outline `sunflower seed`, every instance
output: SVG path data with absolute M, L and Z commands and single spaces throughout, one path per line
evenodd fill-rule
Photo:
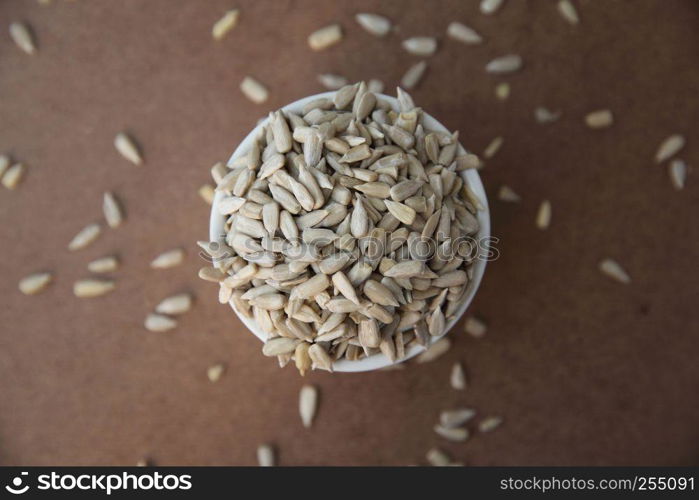
M 272 446 L 267 444 L 263 444 L 258 447 L 257 451 L 257 455 L 258 465 L 262 467 L 272 467 L 276 466 L 275 455 L 274 450 Z
M 559 0 L 557 4 L 558 11 L 565 21 L 566 20 L 569 24 L 575 25 L 579 23 L 579 17 L 574 5 L 570 0 Z
M 506 185 L 502 185 L 499 189 L 498 194 L 498 199 L 502 201 L 507 202 L 517 203 L 521 201 L 521 197 L 510 187 Z
M 399 304 L 390 289 L 384 285 L 374 280 L 367 280 L 364 285 L 364 294 L 373 302 L 380 305 L 398 307 Z
M 317 411 L 318 401 L 318 390 L 315 386 L 309 385 L 304 385 L 301 389 L 299 395 L 299 411 L 302 423 L 305 428 L 309 428 L 311 427 Z
M 550 123 L 558 120 L 561 115 L 561 111 L 551 111 L 544 107 L 537 107 L 534 111 L 534 115 L 535 119 L 538 123 L 543 124 Z
M 416 214 L 415 210 L 408 206 L 404 204 L 390 200 L 385 200 L 384 202 L 388 210 L 393 216 L 404 224 L 411 225 L 415 220 Z
M 483 433 L 490 432 L 494 430 L 501 425 L 503 421 L 502 417 L 496 416 L 490 416 L 481 420 L 478 424 L 478 430 Z
M 386 18 L 377 14 L 367 13 L 360 13 L 355 15 L 355 18 L 359 25 L 369 33 L 376 36 L 383 36 L 389 33 L 391 29 L 391 22 Z
M 384 86 L 383 82 L 377 79 L 372 79 L 368 82 L 367 87 L 369 92 L 376 94 L 382 93 L 384 90 Z
M 101 227 L 98 223 L 93 223 L 88 225 L 79 232 L 71 241 L 68 246 L 69 251 L 75 251 L 86 247 L 98 238 L 101 232 Z
M 87 267 L 90 272 L 97 273 L 106 273 L 115 271 L 118 267 L 119 263 L 115 256 L 108 256 L 101 258 L 97 259 L 90 262 Z
M 34 295 L 44 290 L 52 280 L 52 274 L 47 272 L 40 273 L 37 273 L 27 276 L 19 281 L 19 290 L 26 295 Z
M 27 54 L 31 55 L 36 52 L 36 48 L 31 31 L 26 24 L 18 22 L 14 22 L 10 24 L 9 30 L 11 37 L 19 49 Z
M 319 74 L 318 79 L 319 83 L 324 87 L 329 90 L 337 90 L 347 85 L 349 81 L 344 77 L 338 75 L 330 74 Z
M 241 92 L 252 102 L 258 104 L 264 103 L 268 99 L 269 93 L 265 86 L 252 77 L 247 76 L 241 81 L 240 88 Z
M 627 272 L 624 270 L 618 262 L 610 258 L 605 258 L 599 263 L 598 267 L 601 272 L 611 278 L 620 283 L 625 284 L 629 284 L 631 281 L 631 279 Z
M 183 262 L 184 258 L 184 251 L 180 248 L 174 248 L 176 249 L 169 250 L 159 255 L 150 263 L 150 267 L 156 269 L 164 269 L 174 267 L 179 265 Z
M 155 332 L 162 332 L 167 331 L 173 329 L 177 326 L 177 322 L 173 319 L 167 316 L 153 313 L 148 315 L 145 320 L 144 325 L 147 330 Z
M 511 89 L 509 83 L 503 82 L 498 84 L 495 88 L 495 95 L 498 100 L 503 101 L 507 100 L 510 94 Z
M 424 75 L 427 68 L 427 61 L 420 61 L 412 66 L 406 71 L 401 80 L 401 85 L 407 89 L 412 89 L 416 87 L 419 83 Z
M 686 142 L 684 136 L 677 134 L 673 134 L 663 140 L 658 149 L 655 156 L 655 162 L 659 164 L 669 159 L 677 154 L 684 146 Z
M 322 28 L 312 33 L 308 38 L 308 44 L 311 49 L 315 51 L 323 50 L 341 41 L 342 39 L 342 30 L 339 24 L 334 24 Z
M 445 354 L 449 350 L 451 346 L 451 342 L 448 337 L 443 337 L 431 344 L 425 351 L 420 354 L 415 358 L 417 363 L 421 364 L 433 361 Z
M 8 168 L 2 177 L 2 183 L 4 187 L 8 189 L 13 190 L 18 186 L 22 179 L 24 174 L 25 168 L 24 164 L 20 163 L 17 163 Z
M 205 184 L 199 188 L 198 193 L 200 196 L 207 204 L 212 205 L 214 200 L 215 192 L 214 187 L 209 184 Z
M 504 0 L 481 0 L 480 5 L 480 12 L 486 15 L 491 15 L 496 13 L 500 8 L 504 2 Z
M 352 284 L 347 277 L 341 270 L 332 275 L 332 281 L 334 285 L 341 294 L 346 298 L 358 305 L 360 304 L 359 300 L 356 294 L 356 292 Z
M 103 214 L 108 225 L 112 228 L 118 227 L 123 222 L 123 216 L 119 204 L 114 196 L 111 192 L 105 192 L 103 199 Z
M 439 421 L 441 426 L 447 428 L 455 428 L 464 424 L 473 418 L 476 414 L 475 410 L 467 408 L 462 408 L 458 409 L 441 411 Z
M 411 54 L 425 57 L 433 55 L 437 49 L 437 39 L 430 37 L 412 37 L 414 38 L 405 39 L 402 43 L 404 49 Z
M 444 315 L 441 310 L 441 308 L 436 308 L 430 316 L 428 325 L 430 334 L 435 337 L 440 336 L 444 334 L 445 326 L 445 320 Z
M 239 16 L 239 11 L 236 9 L 227 11 L 213 26 L 212 29 L 212 35 L 215 40 L 220 40 L 224 38 L 228 32 L 229 32 L 236 26 Z
M 509 55 L 502 56 L 492 60 L 486 65 L 485 69 L 487 73 L 494 74 L 500 74 L 511 73 L 517 71 L 522 68 L 523 62 L 521 56 L 514 54 L 507 54 Z
M 204 267 L 199 270 L 198 276 L 206 281 L 220 282 L 226 279 L 226 275 L 219 270 L 215 268 L 211 267 Z
M 192 302 L 192 298 L 190 294 L 184 293 L 166 298 L 157 305 L 155 309 L 156 313 L 170 315 L 177 315 L 182 314 L 190 310 Z
M 111 280 L 86 279 L 84 280 L 80 280 L 74 283 L 73 291 L 76 297 L 84 298 L 88 298 L 100 296 L 110 292 L 115 289 L 115 283 Z
M 262 352 L 266 357 L 271 357 L 294 352 L 297 346 L 300 342 L 300 340 L 283 337 L 275 337 L 267 340 L 263 346 Z
M 455 442 L 461 442 L 466 441 L 469 437 L 469 432 L 466 428 L 450 427 L 445 427 L 437 423 L 434 427 L 435 433 L 447 440 Z
M 487 331 L 487 325 L 481 320 L 473 316 L 469 316 L 465 321 L 464 326 L 464 331 L 473 337 L 478 338 L 483 337 Z
M 585 117 L 585 123 L 588 127 L 592 129 L 596 129 L 607 128 L 613 124 L 613 116 L 611 111 L 607 109 L 601 109 L 588 113 Z
M 687 169 L 686 163 L 680 159 L 675 159 L 670 162 L 668 169 L 672 185 L 677 190 L 682 190 L 684 187 L 686 181 Z
M 550 224 L 552 214 L 552 210 L 550 201 L 544 200 L 540 205 L 536 218 L 536 227 L 542 230 L 546 230 Z
M 123 132 L 119 132 L 114 139 L 114 145 L 117 151 L 126 159 L 135 165 L 141 165 L 143 162 L 142 156 L 138 148 L 130 136 Z
M 308 353 L 313 363 L 314 368 L 318 368 L 324 370 L 332 372 L 333 370 L 333 361 L 325 349 L 319 344 L 313 344 L 309 349 Z
M 450 378 L 450 384 L 453 389 L 458 390 L 464 390 L 467 385 L 466 378 L 462 364 L 457 362 L 452 367 Z
M 207 377 L 211 383 L 215 383 L 220 379 L 223 374 L 225 370 L 225 366 L 222 364 L 217 364 L 210 366 L 207 370 Z
M 436 448 L 432 448 L 426 453 L 426 458 L 429 464 L 433 466 L 448 466 L 451 462 L 451 460 L 447 454 L 441 450 Z
M 473 29 L 459 22 L 451 22 L 447 28 L 447 36 L 457 41 L 470 45 L 477 44 L 481 44 L 483 41 L 482 37 Z

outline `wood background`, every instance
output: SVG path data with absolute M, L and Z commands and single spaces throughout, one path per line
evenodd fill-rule
M 664 137 L 678 131 L 689 138 L 682 156 L 691 166 L 699 164 L 696 132 L 699 124 L 699 4 L 693 0 L 575 1 L 582 20 L 576 28 L 563 21 L 550 1 L 510 0 L 496 16 L 480 15 L 475 1 L 353 1 L 139 0 L 54 2 L 48 7 L 29 0 L 2 0 L 0 10 L 0 150 L 28 164 L 27 176 L 17 191 L 0 190 L 0 465 L 133 464 L 144 456 L 161 465 L 254 464 L 257 444 L 268 441 L 278 446 L 281 465 L 423 464 L 425 451 L 438 445 L 469 465 L 699 464 L 698 181 L 695 167 L 683 192 L 673 191 L 665 169 L 651 160 Z M 321 90 L 315 75 L 334 71 L 355 80 L 377 77 L 392 88 L 415 59 L 400 48 L 401 39 L 415 35 L 437 35 L 441 44 L 414 99 L 460 135 L 466 148 L 480 153 L 494 136 L 503 135 L 504 147 L 481 173 L 492 203 L 493 234 L 500 238 L 501 259 L 489 265 L 472 310 L 489 322 L 487 337 L 477 340 L 454 328 L 452 351 L 437 362 L 400 371 L 349 375 L 312 374 L 305 380 L 321 387 L 321 406 L 313 430 L 302 429 L 297 413 L 297 392 L 304 382 L 292 367 L 282 370 L 261 355 L 259 341 L 246 332 L 229 308 L 216 303 L 217 288 L 195 277 L 201 264 L 194 241 L 208 237 L 208 208 L 196 194 L 214 161 L 226 158 L 257 120 L 272 108 Z M 507 422 L 493 434 L 476 436 L 464 444 L 447 444 L 430 431 L 440 409 L 471 405 L 483 415 L 503 415 Z M 65 246 L 80 228 L 101 218 L 101 197 L 105 190 L 113 190 L 125 205 L 128 221 L 85 250 L 70 254 Z M 86 262 L 114 252 L 123 260 L 114 294 L 92 300 L 75 299 L 70 291 L 74 280 L 87 276 Z M 142 320 L 163 297 L 190 289 L 198 302 L 173 333 L 146 333 Z M 334 21 L 344 25 L 345 41 L 322 53 L 312 53 L 305 44 L 308 33 Z M 400 31 L 382 40 L 366 34 L 352 19 L 361 10 L 389 16 Z M 138 169 L 117 156 L 111 141 L 124 128 L 142 143 L 147 164 Z M 506 78 L 487 76 L 482 68 L 489 59 L 512 51 L 524 56 L 524 70 Z M 55 283 L 40 296 L 24 297 L 16 290 L 19 278 L 40 269 L 55 271 Z M 14 20 L 30 22 L 40 50 L 31 58 L 15 48 L 6 28 Z M 472 48 L 444 39 L 446 25 L 456 19 L 476 28 L 487 42 Z M 188 250 L 186 266 L 164 271 L 149 270 L 148 262 L 160 252 L 180 245 Z M 237 86 L 248 73 L 268 85 L 271 99 L 262 107 L 246 101 Z M 238 27 L 220 44 L 210 39 L 211 24 L 232 6 L 242 10 Z M 597 261 L 608 256 L 619 259 L 634 279 L 628 287 L 598 274 Z M 616 121 L 611 129 L 592 131 L 583 126 L 583 115 L 596 108 L 612 108 Z M 458 359 L 466 365 L 471 385 L 463 394 L 448 388 L 449 367 Z M 553 203 L 553 223 L 546 233 L 534 228 L 536 208 L 545 197 Z M 564 111 L 559 123 L 537 126 L 532 115 L 537 104 Z M 493 199 L 504 182 L 523 196 L 521 205 L 505 205 Z M 227 372 L 217 384 L 206 380 L 207 366 L 226 362 Z M 512 84 L 511 99 L 499 103 L 492 90 L 502 80 Z

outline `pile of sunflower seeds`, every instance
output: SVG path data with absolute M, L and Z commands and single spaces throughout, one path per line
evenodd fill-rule
M 225 166 L 220 163 L 212 167 L 213 178 L 223 196 L 215 208 L 228 219 L 219 241 L 199 242 L 214 264 L 200 270 L 200 278 L 220 284 L 219 302 L 229 304 L 268 334 L 262 354 L 278 357 L 281 367 L 293 359 L 301 374 L 312 368 L 332 371 L 335 360 L 355 360 L 381 353 L 393 361 L 401 359 L 413 344 L 425 346 L 445 332 L 445 326 L 461 304 L 471 280 L 475 248 L 464 251 L 460 243 L 478 233 L 477 210 L 484 208 L 459 172 L 480 166 L 477 156 L 459 153 L 458 135 L 426 129 L 422 113 L 408 94 L 398 88 L 399 111 L 375 94 L 362 82 L 340 88 L 332 98 L 319 98 L 305 105 L 301 115 L 282 110 L 271 113 L 251 148 Z

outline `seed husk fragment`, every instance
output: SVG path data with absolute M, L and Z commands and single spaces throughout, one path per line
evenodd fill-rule
M 260 104 L 264 102 L 268 99 L 269 93 L 265 86 L 251 76 L 247 76 L 241 81 L 240 88 L 241 92 L 253 103 Z
M 130 136 L 123 132 L 119 132 L 114 139 L 114 145 L 117 151 L 127 160 L 137 166 L 141 165 L 143 162 L 142 156 L 138 148 Z
M 391 29 L 391 24 L 390 20 L 380 15 L 369 13 L 357 13 L 355 18 L 359 25 L 369 33 L 379 37 L 387 35 Z
M 25 23 L 18 22 L 14 22 L 10 24 L 9 30 L 11 37 L 19 49 L 27 54 L 31 55 L 36 52 L 36 46 L 31 32 L 29 28 Z
M 44 272 L 32 274 L 20 280 L 19 285 L 19 290 L 26 295 L 34 295 L 39 293 L 45 289 L 52 280 L 52 273 Z
M 598 267 L 601 272 L 611 278 L 620 283 L 624 284 L 628 284 L 632 281 L 628 274 L 616 260 L 609 258 L 605 258 L 599 263 Z
M 92 223 L 83 228 L 71 241 L 68 246 L 69 251 L 75 251 L 86 247 L 97 239 L 101 232 L 101 226 L 97 223 Z
M 318 401 L 318 389 L 312 385 L 306 384 L 301 389 L 299 395 L 299 411 L 302 423 L 305 428 L 309 428 L 311 427 L 317 411 Z
M 111 280 L 86 279 L 84 280 L 80 280 L 74 283 L 73 291 L 76 297 L 87 298 L 97 297 L 108 293 L 115 289 L 115 282 Z
M 121 208 L 114 195 L 110 192 L 105 192 L 103 199 L 103 213 L 106 221 L 110 228 L 115 228 L 122 224 L 123 218 Z
M 179 248 L 175 248 L 164 252 L 159 255 L 150 263 L 150 267 L 156 269 L 162 269 L 171 268 L 179 265 L 183 262 L 185 253 L 183 249 Z
M 234 9 L 226 12 L 212 27 L 212 37 L 217 41 L 221 40 L 236 26 L 239 16 L 239 9 Z
M 339 24 L 335 24 L 326 26 L 312 33 L 308 38 L 308 43 L 311 49 L 315 51 L 323 50 L 341 41 L 342 39 L 342 30 Z
M 176 320 L 164 315 L 152 313 L 147 316 L 144 323 L 145 328 L 150 331 L 157 332 L 161 332 L 168 331 L 175 328 L 177 324 Z

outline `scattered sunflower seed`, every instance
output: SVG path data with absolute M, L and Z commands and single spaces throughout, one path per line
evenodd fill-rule
M 0 155 L 0 178 L 1 178 L 10 166 L 10 160 L 9 156 L 2 154 L 4 155 Z
M 158 304 L 155 309 L 156 313 L 170 315 L 177 315 L 182 314 L 190 310 L 192 303 L 192 298 L 190 294 L 186 293 L 175 295 L 165 299 Z
M 682 190 L 685 185 L 687 173 L 687 165 L 683 160 L 679 159 L 673 159 L 670 163 L 668 170 L 671 182 L 673 186 L 676 190 Z
M 485 149 L 483 153 L 483 157 L 489 159 L 495 156 L 495 155 L 500 149 L 504 141 L 503 137 L 499 136 L 491 141 Z
M 480 7 L 480 12 L 486 15 L 491 15 L 496 13 L 501 7 L 505 0 L 481 0 Z
M 459 22 L 451 22 L 448 26 L 447 31 L 447 35 L 454 40 L 470 45 L 479 44 L 483 43 L 483 38 L 473 29 Z
M 94 260 L 89 263 L 87 267 L 90 272 L 97 273 L 108 273 L 117 270 L 119 264 L 118 259 L 114 256 L 107 256 Z
M 310 428 L 313 422 L 317 410 L 318 400 L 318 391 L 316 387 L 311 385 L 304 385 L 301 389 L 299 396 L 299 411 L 304 428 Z
M 671 158 L 681 151 L 686 142 L 684 136 L 677 134 L 673 134 L 662 141 L 655 155 L 655 162 L 659 164 Z
M 432 448 L 426 453 L 426 458 L 429 464 L 433 466 L 447 466 L 451 463 L 451 459 L 445 452 L 441 450 L 436 448 Z
M 478 424 L 478 430 L 483 433 L 490 432 L 494 430 L 501 425 L 503 421 L 502 417 L 496 416 L 490 416 L 481 420 Z
M 212 35 L 215 40 L 220 40 L 224 38 L 236 25 L 239 17 L 239 9 L 228 10 L 218 21 L 216 21 L 212 28 Z
M 31 55 L 36 52 L 36 48 L 32 34 L 29 28 L 25 23 L 18 22 L 14 22 L 10 24 L 9 30 L 11 37 L 17 46 L 21 50 L 27 54 Z
M 600 129 L 610 127 L 613 123 L 613 115 L 611 111 L 607 109 L 601 109 L 588 113 L 585 117 L 585 123 L 589 128 L 594 129 Z
M 329 90 L 338 90 L 348 84 L 348 81 L 345 77 L 333 74 L 319 74 L 318 79 L 319 83 L 324 87 Z
M 546 230 L 550 225 L 551 218 L 552 214 L 552 209 L 551 204 L 549 200 L 544 200 L 540 205 L 537 213 L 536 220 L 536 227 L 542 230 Z
M 368 83 L 367 87 L 369 92 L 376 94 L 381 94 L 384 90 L 384 86 L 383 82 L 377 79 L 371 79 Z
M 500 74 L 511 73 L 517 71 L 522 68 L 523 62 L 521 56 L 514 54 L 508 54 L 491 60 L 485 67 L 486 72 L 492 74 Z
M 142 164 L 143 162 L 142 156 L 138 148 L 130 136 L 123 132 L 119 132 L 114 139 L 114 145 L 119 154 L 133 164 L 138 166 Z
M 409 53 L 413 55 L 425 57 L 433 55 L 437 49 L 437 39 L 430 37 L 411 37 L 413 38 L 406 39 L 402 42 L 403 48 Z
M 487 331 L 487 325 L 481 320 L 473 316 L 469 316 L 465 321 L 464 326 L 464 330 L 470 335 L 476 338 L 483 337 Z
M 534 111 L 534 115 L 536 123 L 544 124 L 553 122 L 558 120 L 561 115 L 561 111 L 551 111 L 544 107 L 537 107 Z
M 264 103 L 268 99 L 269 93 L 265 86 L 255 79 L 247 75 L 240 84 L 240 89 L 247 98 L 254 103 L 259 104 Z
M 598 267 L 601 272 L 611 278 L 620 283 L 625 284 L 629 284 L 631 281 L 631 279 L 627 272 L 624 270 L 618 262 L 610 258 L 605 258 L 599 263 Z
M 157 332 L 161 332 L 168 331 L 175 328 L 177 324 L 176 320 L 164 315 L 152 313 L 146 317 L 144 324 L 145 328 L 150 331 Z
M 465 428 L 451 427 L 447 427 L 437 424 L 434 428 L 435 433 L 447 440 L 455 442 L 461 442 L 466 441 L 469 437 L 469 431 Z
M 439 422 L 442 427 L 451 428 L 460 427 L 472 419 L 476 414 L 475 410 L 468 408 L 458 408 L 460 409 L 449 410 L 445 410 L 440 413 Z
M 259 466 L 264 467 L 274 467 L 276 464 L 275 459 L 275 455 L 274 450 L 272 446 L 267 444 L 263 444 L 258 447 L 257 452 L 257 458 Z
M 332 24 L 324 27 L 312 33 L 308 38 L 308 43 L 311 49 L 315 51 L 323 50 L 341 41 L 342 39 L 342 30 L 339 24 Z
M 200 196 L 208 205 L 212 205 L 215 195 L 215 190 L 213 186 L 209 184 L 205 184 L 199 188 L 198 192 Z
M 430 345 L 425 351 L 420 354 L 415 358 L 417 363 L 421 364 L 433 361 L 445 354 L 449 350 L 451 346 L 451 341 L 447 337 L 443 337 L 438 340 Z
M 101 232 L 101 226 L 97 223 L 92 223 L 83 228 L 71 241 L 68 246 L 69 251 L 74 251 L 85 248 L 97 239 Z
M 502 185 L 499 189 L 498 194 L 498 199 L 505 202 L 517 203 L 521 201 L 521 197 L 510 187 L 506 185 Z
M 452 367 L 450 378 L 450 384 L 453 389 L 458 390 L 462 390 L 466 389 L 467 383 L 466 378 L 462 364 L 457 362 Z
M 110 280 L 87 279 L 83 280 L 80 280 L 74 283 L 73 291 L 75 296 L 82 298 L 90 298 L 104 295 L 114 290 L 115 286 L 114 281 Z
M 207 376 L 210 382 L 214 383 L 219 381 L 225 370 L 225 365 L 221 364 L 216 364 L 211 366 L 207 370 Z
M 16 163 L 7 169 L 2 178 L 2 182 L 3 186 L 10 190 L 14 190 L 18 186 L 22 179 L 24 174 L 25 168 L 22 163 Z
M 179 265 L 183 262 L 185 253 L 183 249 L 179 248 L 174 248 L 176 249 L 169 250 L 160 254 L 150 263 L 150 267 L 156 269 L 164 269 L 174 267 Z
M 559 12 L 562 17 L 568 22 L 573 25 L 577 25 L 579 22 L 579 17 L 576 8 L 570 0 L 559 0 L 557 6 Z
M 424 75 L 427 68 L 427 61 L 420 61 L 409 68 L 403 76 L 401 80 L 401 84 L 404 88 L 408 89 L 412 89 L 416 87 L 419 83 Z
M 369 13 L 360 13 L 356 14 L 355 18 L 359 25 L 369 33 L 376 36 L 385 36 L 391 29 L 391 24 L 390 20 L 380 15 Z
M 52 274 L 47 272 L 43 272 L 41 273 L 36 273 L 23 278 L 19 283 L 19 290 L 26 295 L 34 295 L 44 290 L 52 280 Z
M 121 208 L 114 195 L 110 192 L 105 192 L 103 199 L 103 214 L 108 225 L 112 228 L 116 228 L 122 223 L 123 219 Z

